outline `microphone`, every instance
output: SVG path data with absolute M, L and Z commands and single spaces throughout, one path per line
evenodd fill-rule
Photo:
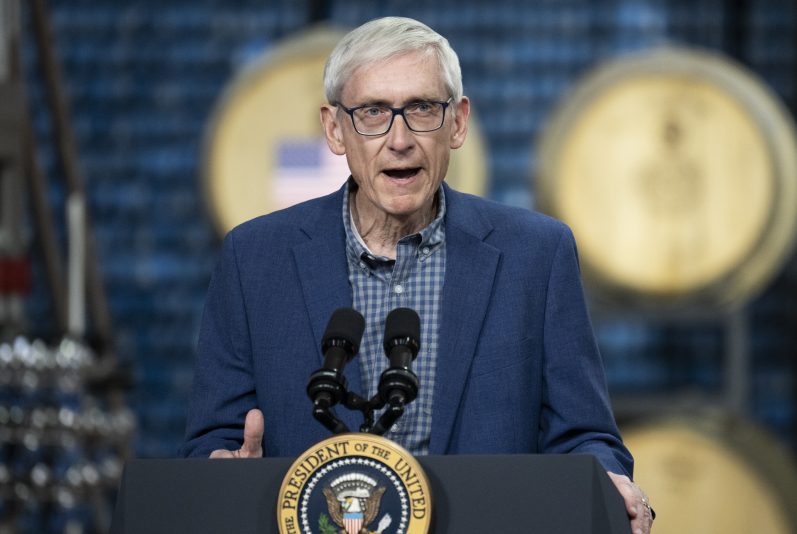
M 406 367 L 416 358 L 420 348 L 420 318 L 416 312 L 409 308 L 396 308 L 389 313 L 386 319 L 383 348 L 393 367 Z
M 324 355 L 323 367 L 312 374 L 307 387 L 307 393 L 317 409 L 327 410 L 344 399 L 346 394 L 347 382 L 342 370 L 359 350 L 359 346 L 365 327 L 365 321 L 362 315 L 354 309 L 348 308 L 340 308 L 333 312 L 322 339 L 321 348 Z
M 403 413 L 405 405 L 413 401 L 417 396 L 419 388 L 419 380 L 411 368 L 412 361 L 416 358 L 420 348 L 420 318 L 414 310 L 407 308 L 396 308 L 387 315 L 385 326 L 384 349 L 391 365 L 381 375 L 378 390 L 379 396 L 384 403 L 388 404 L 388 408 L 373 428 L 373 433 L 382 434 L 390 428 Z

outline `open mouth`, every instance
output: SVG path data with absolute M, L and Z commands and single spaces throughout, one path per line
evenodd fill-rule
M 400 179 L 405 179 L 410 178 L 416 175 L 420 172 L 421 168 L 419 167 L 413 167 L 415 168 L 395 169 L 387 169 L 382 172 L 391 178 Z

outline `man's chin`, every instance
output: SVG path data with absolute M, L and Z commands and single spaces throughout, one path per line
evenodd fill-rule
M 430 223 L 434 218 L 435 214 L 427 211 L 432 208 L 426 208 L 426 206 L 418 206 L 417 204 L 411 207 L 408 206 L 396 207 L 390 210 L 387 214 L 390 218 L 405 224 L 411 224 L 415 229 L 415 231 L 420 231 L 422 227 Z M 420 224 L 423 226 L 416 227 Z

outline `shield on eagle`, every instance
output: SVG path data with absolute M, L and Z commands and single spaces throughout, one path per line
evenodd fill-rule
M 361 473 L 348 473 L 333 480 L 329 486 L 322 490 L 327 502 L 327 506 L 331 519 L 342 529 L 341 534 L 361 534 L 373 522 L 379 511 L 381 499 L 386 489 L 385 487 L 377 487 L 377 483 L 373 478 Z

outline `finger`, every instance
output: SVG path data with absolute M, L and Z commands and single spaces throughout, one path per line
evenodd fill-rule
M 632 534 L 649 534 L 651 530 L 652 522 L 652 518 L 645 508 L 639 515 L 639 516 L 631 520 L 631 526 Z
M 642 534 L 646 532 L 645 527 L 647 522 L 644 517 L 644 514 L 640 514 L 639 516 L 631 520 L 631 530 L 632 534 Z
M 257 458 L 262 457 L 262 441 L 264 433 L 264 419 L 261 411 L 257 409 L 253 409 L 248 412 L 245 420 L 244 435 L 244 440 L 243 445 L 240 451 L 240 457 L 249 458 Z
M 223 449 L 218 449 L 211 452 L 209 458 L 213 459 L 224 458 L 233 458 L 236 456 L 231 451 Z
M 646 505 L 647 499 L 642 489 L 626 476 L 608 472 L 607 473 L 624 500 L 629 517 L 633 534 L 649 534 L 650 532 L 653 520 L 649 507 Z
M 607 473 L 617 489 L 624 501 L 627 512 L 630 518 L 636 518 L 640 516 L 642 511 L 639 506 L 640 496 L 634 483 L 626 475 L 619 475 L 608 471 Z

